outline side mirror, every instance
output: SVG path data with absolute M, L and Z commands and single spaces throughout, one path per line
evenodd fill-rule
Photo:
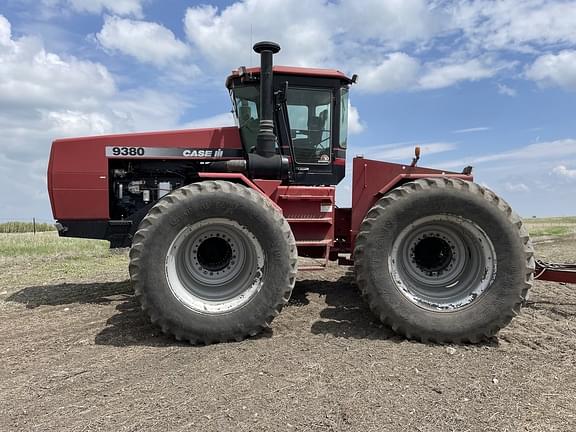
M 421 150 L 419 146 L 416 146 L 415 149 L 414 154 L 415 156 L 412 161 L 411 166 L 411 167 L 415 167 L 420 158 Z

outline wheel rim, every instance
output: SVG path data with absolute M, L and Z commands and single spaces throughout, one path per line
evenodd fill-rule
M 418 219 L 402 230 L 395 240 L 388 261 L 392 277 L 397 287 L 404 296 L 417 305 L 426 309 L 437 311 L 452 311 L 466 307 L 479 298 L 491 285 L 496 273 L 496 255 L 493 244 L 488 236 L 478 225 L 467 219 L 451 215 L 435 215 Z
M 210 218 L 185 227 L 176 235 L 166 254 L 165 270 L 170 289 L 178 300 L 190 309 L 207 314 L 219 314 L 229 312 L 242 307 L 250 301 L 262 287 L 264 267 L 264 253 L 256 237 L 245 227 L 232 220 L 219 218 Z

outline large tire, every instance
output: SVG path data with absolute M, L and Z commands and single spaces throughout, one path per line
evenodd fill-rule
M 176 190 L 159 200 L 142 221 L 135 235 L 130 253 L 130 275 L 142 308 L 163 332 L 194 344 L 206 344 L 224 341 L 239 340 L 258 333 L 267 327 L 289 299 L 295 282 L 297 259 L 297 250 L 291 229 L 284 218 L 262 194 L 243 186 L 224 181 L 206 181 L 189 185 Z
M 534 263 L 532 243 L 520 219 L 506 202 L 491 191 L 476 184 L 458 179 L 439 178 L 413 181 L 396 188 L 381 198 L 367 214 L 356 239 L 354 254 L 357 283 L 370 308 L 384 323 L 403 336 L 425 342 L 448 343 L 477 343 L 494 335 L 517 315 L 533 282 Z

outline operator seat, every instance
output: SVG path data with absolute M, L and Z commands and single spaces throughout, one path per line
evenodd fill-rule
M 297 139 L 293 140 L 294 150 L 297 163 L 318 163 L 319 159 L 317 146 L 322 142 L 322 138 L 328 114 L 328 110 L 326 109 L 321 112 L 318 116 L 314 116 L 310 118 L 308 126 L 308 138 Z

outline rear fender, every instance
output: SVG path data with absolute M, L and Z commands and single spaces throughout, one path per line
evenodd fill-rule
M 352 206 L 351 237 L 351 244 L 353 248 L 355 238 L 359 231 L 360 226 L 366 214 L 381 197 L 395 188 L 409 181 L 424 178 L 457 178 L 473 182 L 473 176 L 468 174 L 440 170 L 417 166 L 405 165 L 371 160 L 358 157 L 353 160 Z

